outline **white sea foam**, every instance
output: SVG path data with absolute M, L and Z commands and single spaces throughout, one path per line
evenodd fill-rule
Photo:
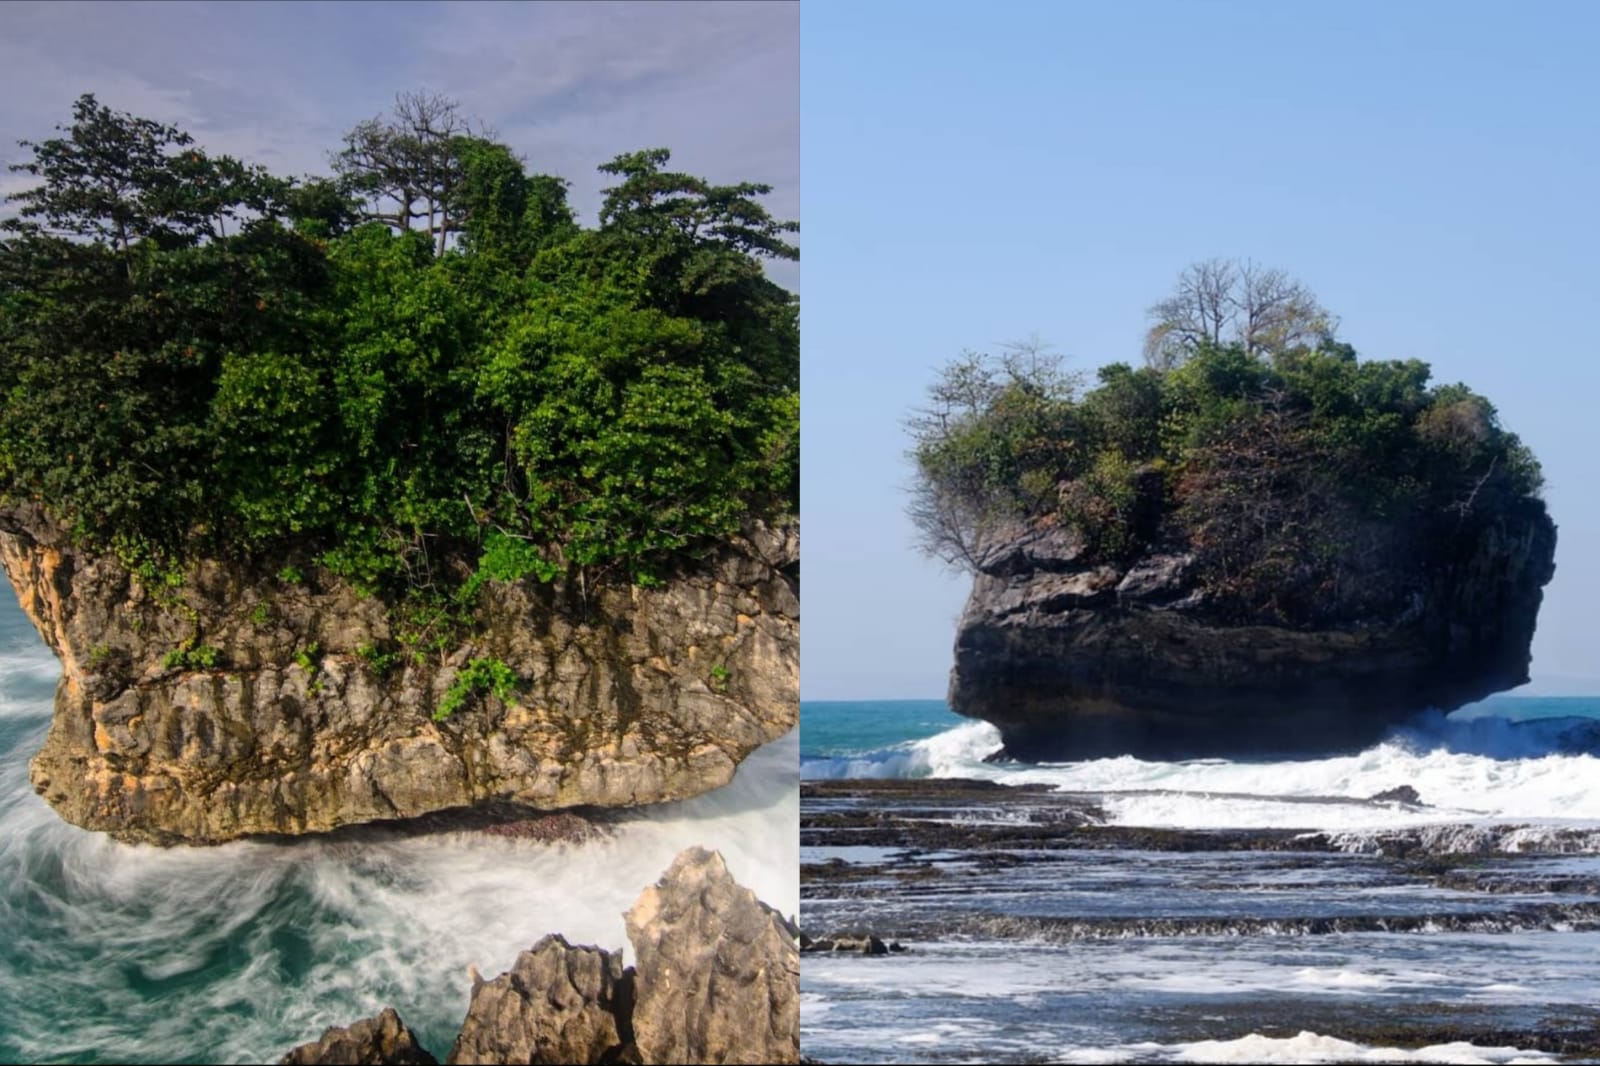
M 1590 750 L 1600 735 L 1600 723 L 1566 719 L 1544 723 L 1516 723 L 1482 718 L 1459 721 L 1429 715 L 1361 753 L 1317 759 L 1240 762 L 1215 759 L 1165 763 L 1123 757 L 1044 765 L 988 764 L 982 760 L 1000 746 L 999 732 L 985 722 L 971 722 L 874 757 L 807 761 L 806 777 L 975 777 L 1016 784 L 1049 784 L 1066 791 L 1102 794 L 1108 819 L 1117 824 L 1182 828 L 1296 828 L 1359 832 L 1447 823 L 1529 821 L 1576 827 L 1600 827 L 1600 757 Z M 1424 806 L 1365 801 L 1402 784 L 1417 789 Z
M 1084 953 L 1075 948 L 1017 951 L 1016 941 L 954 940 L 916 947 L 887 966 L 847 956 L 807 955 L 803 969 L 808 993 L 822 995 L 832 992 L 858 997 L 868 988 L 872 999 L 912 997 L 937 1002 L 977 1000 L 1027 1002 L 1063 992 L 1062 968 L 1071 968 L 1073 995 L 1105 994 L 1121 999 L 1153 992 L 1167 995 L 1231 997 L 1289 990 L 1299 994 L 1369 991 L 1395 986 L 1446 986 L 1457 991 L 1473 987 L 1460 979 L 1395 972 L 1380 973 L 1348 967 L 1286 967 L 1258 957 L 1139 944 L 1109 952 Z
M 1341 1020 L 1363 1017 L 1367 1005 L 1379 1006 L 1388 1017 L 1404 1017 L 1408 1004 L 1462 1003 L 1485 1009 L 1503 1006 L 1585 1009 L 1594 999 L 1595 978 L 1591 961 L 1600 933 L 1575 933 L 1556 939 L 1544 934 L 1457 935 L 1446 938 L 1333 938 L 1314 943 L 1274 944 L 1267 938 L 1247 938 L 1220 948 L 1215 940 L 1151 940 L 1112 945 L 1025 945 L 1013 940 L 954 939 L 914 944 L 891 962 L 850 957 L 806 956 L 804 972 L 803 1044 L 813 1054 L 831 1061 L 1024 1061 L 1044 1054 L 1053 1062 L 1359 1062 L 1372 1061 L 1549 1062 L 1552 1057 L 1521 1049 L 1448 1045 L 1400 1053 L 1311 1034 L 1277 1039 L 1260 1036 L 1205 1042 L 1181 1042 L 1208 1031 L 1236 1034 L 1251 1021 L 1256 1003 L 1272 1018 L 1301 1018 L 1303 1027 L 1347 1037 Z M 958 1031 L 945 1031 L 936 1051 L 904 1043 L 902 1036 L 924 1029 L 929 1019 L 962 1023 Z M 1132 1034 L 1156 1034 L 1162 1043 L 1130 1043 Z M 980 1023 L 998 1027 L 979 1035 Z
M 799 996 L 802 1019 L 807 1022 L 815 1022 L 825 1017 L 833 1010 L 836 1005 L 824 996 L 815 993 L 805 992 Z
M 21 650 L 0 649 L 0 719 L 49 719 L 52 707 L 51 695 L 55 682 L 60 674 L 60 664 L 53 654 L 40 644 Z
M 1102 760 L 1024 772 L 1017 779 L 1047 780 L 1063 789 L 1123 793 L 1108 797 L 1107 813 L 1119 823 L 1193 828 L 1264 827 L 1364 830 L 1476 820 L 1556 819 L 1575 825 L 1600 823 L 1600 760 L 1591 755 L 1550 755 L 1503 759 L 1442 749 L 1418 751 L 1400 742 L 1386 742 L 1359 754 L 1317 760 L 1265 763 L 1194 762 L 1150 763 L 1129 758 Z M 1427 807 L 1323 801 L 1362 800 L 1404 784 L 1415 788 Z
M 1140 1043 L 1105 1049 L 1069 1049 L 1060 1053 L 1060 1062 L 1090 1064 L 1141 1061 L 1218 1064 L 1233 1063 L 1430 1063 L 1495 1064 L 1501 1066 L 1558 1062 L 1557 1057 L 1534 1051 L 1497 1047 L 1483 1047 L 1461 1042 L 1410 1049 L 1374 1047 L 1303 1031 L 1295 1037 L 1276 1038 L 1253 1034 L 1233 1040 L 1218 1040 L 1168 1045 Z
M 1183 1063 L 1389 1063 L 1534 1064 L 1560 1061 L 1553 1056 L 1514 1048 L 1478 1046 L 1461 1042 L 1408 1049 L 1369 1046 L 1305 1031 L 1293 1037 L 1277 1038 L 1253 1034 L 1231 1040 L 1212 1040 L 1169 1045 L 1142 1043 L 1107 1049 L 1069 1049 L 1059 1053 L 1062 1061 L 1074 1063 L 1114 1063 L 1132 1060 Z
M 1394 978 L 1388 975 L 1342 968 L 1332 969 L 1307 967 L 1294 972 L 1295 986 L 1314 989 L 1328 989 L 1342 991 L 1375 991 L 1390 987 L 1394 982 Z
M 882 751 L 865 754 L 806 759 L 801 768 L 801 776 L 807 779 L 871 778 L 875 779 L 964 776 L 996 777 L 993 768 L 982 763 L 982 758 L 1000 748 L 999 732 L 986 722 L 972 721 L 927 738 L 903 743 Z
M 608 837 L 588 843 L 548 845 L 472 832 L 400 839 L 313 838 L 285 845 L 244 842 L 209 848 L 130 847 L 68 825 L 32 793 L 25 761 L 43 739 L 57 665 L 42 647 L 0 655 L 0 710 L 9 747 L 0 757 L 0 959 L 0 984 L 8 989 L 0 1046 L 25 1061 L 72 1059 L 270 1061 L 298 1042 L 392 1004 L 435 1050 L 444 1051 L 467 1006 L 469 963 L 491 977 L 546 932 L 614 949 L 626 946 L 622 914 L 683 847 L 701 845 L 721 851 L 734 877 L 788 915 L 798 910 L 798 730 L 749 756 L 730 785 L 706 796 L 639 812 Z

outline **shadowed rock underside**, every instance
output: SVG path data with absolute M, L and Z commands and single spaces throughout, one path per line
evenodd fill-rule
M 1400 612 L 1322 628 L 1235 624 L 1220 617 L 1197 576 L 1193 558 L 1179 547 L 1151 551 L 1125 564 L 1086 563 L 1078 538 L 1058 527 L 1017 530 L 994 540 L 982 558 L 956 637 L 949 701 L 953 711 L 997 725 L 1007 755 L 1036 762 L 1130 754 L 1149 759 L 1294 755 L 1356 750 L 1376 742 L 1388 729 L 1426 709 L 1446 711 L 1527 682 L 1531 642 L 1544 587 L 1554 573 L 1555 527 L 1540 501 L 1528 498 L 1486 524 L 1455 558 L 1437 561 L 1428 572 L 1396 576 L 1412 590 Z

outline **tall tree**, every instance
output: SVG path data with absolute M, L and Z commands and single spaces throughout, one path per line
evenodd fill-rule
M 1202 345 L 1236 344 L 1254 357 L 1268 356 L 1298 345 L 1314 343 L 1333 332 L 1338 320 L 1321 306 L 1314 294 L 1302 283 L 1276 268 L 1264 268 L 1250 261 L 1212 259 L 1191 265 L 1180 276 L 1173 294 L 1151 306 L 1144 353 L 1147 364 L 1158 369 L 1170 369 L 1184 361 Z
M 5 229 L 23 236 L 72 238 L 104 243 L 125 260 L 134 244 L 147 238 L 163 249 L 187 247 L 226 235 L 228 221 L 278 212 L 287 184 L 227 156 L 211 157 L 193 145 L 192 137 L 176 128 L 108 108 L 87 93 L 74 103 L 72 125 L 56 129 L 67 135 L 40 142 L 20 141 L 22 146 L 33 150 L 34 158 L 10 168 L 40 179 L 42 184 L 9 197 L 22 205 L 17 217 L 0 224 Z
M 335 170 L 369 202 L 363 216 L 367 221 L 380 221 L 402 231 L 410 231 L 414 222 L 423 220 L 439 254 L 444 252 L 450 236 L 461 232 L 463 221 L 456 198 L 463 173 L 463 138 L 480 138 L 483 131 L 461 113 L 458 103 L 439 94 L 412 92 L 399 94 L 389 117 L 378 116 L 360 123 L 345 136 L 345 148 L 332 157 Z

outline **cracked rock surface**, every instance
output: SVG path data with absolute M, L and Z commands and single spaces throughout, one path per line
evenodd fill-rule
M 956 637 L 948 701 L 952 711 L 996 725 L 1008 756 L 1031 761 L 1064 761 L 1125 755 L 1161 761 L 1202 757 L 1277 757 L 1359 750 L 1378 741 L 1388 730 L 1425 710 L 1448 711 L 1526 682 L 1542 590 L 1554 573 L 1556 529 L 1542 503 L 1525 499 L 1433 554 L 1424 570 L 1388 575 L 1399 610 L 1350 610 L 1356 617 L 1336 625 L 1238 624 L 1219 611 L 1197 576 L 1192 553 L 1170 544 L 1114 565 L 1087 560 L 1082 540 L 1061 527 L 1006 529 L 984 548 Z M 1328 590 L 1324 608 L 1361 602 L 1362 587 Z
M 622 807 L 681 799 L 722 786 L 749 751 L 790 731 L 798 720 L 798 526 L 755 524 L 655 587 L 525 582 L 488 584 L 476 608 L 474 637 L 440 656 L 395 656 L 388 670 L 374 668 L 375 650 L 397 648 L 387 609 L 307 562 L 300 583 L 281 581 L 278 566 L 252 571 L 241 564 L 202 560 L 189 568 L 180 587 L 149 588 L 112 556 L 84 554 L 34 506 L 0 510 L 0 558 L 23 608 L 62 663 L 52 727 L 30 770 L 34 787 L 66 820 L 125 840 L 163 844 L 220 842 L 248 835 L 303 834 L 472 806 L 544 811 L 581 806 Z M 499 658 L 518 676 L 520 686 L 509 701 L 478 695 L 441 722 L 432 713 L 463 667 L 476 658 Z M 173 666 L 173 652 L 215 648 L 214 662 Z

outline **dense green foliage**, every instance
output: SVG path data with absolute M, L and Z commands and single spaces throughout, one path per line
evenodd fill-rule
M 772 219 L 758 201 L 764 185 L 717 186 L 668 169 L 665 149 L 624 155 L 601 169 L 612 178 L 596 229 L 577 224 L 561 178 L 529 174 L 506 146 L 453 131 L 427 157 L 449 161 L 449 231 L 365 223 L 359 182 L 286 180 L 195 148 L 187 134 L 105 108 L 86 95 L 60 137 L 30 145 L 35 158 L 17 168 L 39 180 L 0 233 L 0 497 L 38 500 L 87 541 L 140 558 L 182 559 L 200 552 L 313 559 L 371 591 L 461 602 L 462 586 L 529 575 L 637 578 L 736 529 L 748 515 L 793 508 L 797 495 L 798 315 L 796 298 L 764 277 L 761 259 L 798 256 L 783 238 L 797 227 Z
M 1326 338 L 1323 343 L 1256 355 L 1239 346 L 1202 343 L 1171 370 L 1107 365 L 1091 389 L 1034 349 L 1015 349 L 998 358 L 968 355 L 952 365 L 932 391 L 932 404 L 911 423 L 919 479 L 912 511 L 928 550 L 954 564 L 976 566 L 987 537 L 1018 522 L 1063 524 L 1082 534 L 1088 561 L 1123 561 L 1153 547 L 1193 551 L 1212 601 L 1242 619 L 1299 622 L 1357 617 L 1368 609 L 1391 609 L 1428 567 L 1448 564 L 1451 551 L 1506 508 L 1538 494 L 1542 481 L 1537 461 L 1516 436 L 1500 427 L 1492 404 L 1462 385 L 1429 386 L 1430 368 L 1420 361 L 1364 361 L 1348 346 Z

